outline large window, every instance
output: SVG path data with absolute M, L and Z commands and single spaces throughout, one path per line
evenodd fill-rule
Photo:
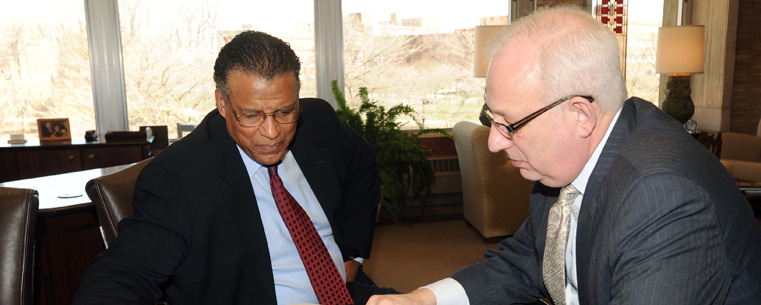
M 176 132 L 177 123 L 197 123 L 211 110 L 215 107 L 213 73 L 214 62 L 221 47 L 239 32 L 250 29 L 267 32 L 290 43 L 302 61 L 302 96 L 315 96 L 315 84 L 313 9 L 310 1 L 194 0 L 159 1 L 119 1 L 119 8 L 129 122 L 131 131 L 143 125 L 168 125 L 170 139 Z
M 462 120 L 478 121 L 477 117 L 483 101 L 484 80 L 472 77 L 473 27 L 477 25 L 500 25 L 508 23 L 509 1 L 497 0 L 463 1 L 440 1 L 434 2 L 418 0 L 381 1 L 343 0 L 344 28 L 344 55 L 346 91 L 355 105 L 360 102 L 355 98 L 359 87 L 367 87 L 373 99 L 388 107 L 401 103 L 412 106 L 418 113 L 417 119 L 406 122 L 406 128 L 433 127 L 447 128 Z M 622 40 L 628 93 L 657 103 L 659 77 L 654 71 L 656 37 L 662 18 L 663 0 L 628 1 L 627 18 L 624 33 L 618 33 Z M 593 14 L 593 7 L 607 1 L 588 1 L 578 1 Z M 546 4 L 554 1 L 538 1 Z
M 657 42 L 658 30 L 662 23 L 664 0 L 628 0 L 628 14 L 626 62 L 626 84 L 629 95 L 640 97 L 658 105 L 658 96 L 660 77 L 655 72 L 655 54 Z
M 34 1 L 0 1 L 0 133 L 4 135 L 2 141 L 7 141 L 7 134 L 25 134 L 26 139 L 38 139 L 37 118 L 69 118 L 71 132 L 74 137 L 82 137 L 87 129 L 95 129 L 90 65 L 84 7 L 82 0 L 36 0 Z
M 473 77 L 473 53 L 474 27 L 480 25 L 503 25 L 508 23 L 509 0 L 451 1 L 399 0 L 387 1 L 343 0 L 345 91 L 347 98 L 355 104 L 360 103 L 356 97 L 359 87 L 367 87 L 372 99 L 387 107 L 403 103 L 417 110 L 417 119 L 406 123 L 406 128 L 447 128 L 462 120 L 478 121 L 478 115 L 483 102 L 485 80 Z
M 237 33 L 246 29 L 261 30 L 279 37 L 290 43 L 303 61 L 301 96 L 316 96 L 314 2 L 306 0 L 265 1 L 261 0 L 132 0 L 128 1 L 100 0 L 118 2 L 120 23 L 129 129 L 135 130 L 142 125 L 167 125 L 172 138 L 177 123 L 199 122 L 214 106 L 213 63 L 221 46 Z M 361 0 L 342 0 L 343 17 L 345 92 L 351 102 L 357 103 L 358 87 L 367 87 L 373 99 L 389 107 L 401 103 L 412 106 L 418 113 L 415 121 L 408 119 L 405 128 L 434 127 L 450 127 L 460 120 L 478 121 L 479 108 L 483 102 L 484 79 L 472 77 L 473 36 L 474 26 L 508 24 L 511 0 L 439 1 L 409 0 L 369 1 Z M 0 1 L 0 134 L 25 133 L 27 138 L 37 138 L 36 118 L 70 118 L 73 138 L 83 137 L 84 131 L 95 127 L 85 8 L 81 0 Z M 664 0 L 629 0 L 627 11 L 626 77 L 629 93 L 656 102 L 659 76 L 654 73 L 654 48 Z M 99 104 L 118 103 L 122 101 L 95 101 Z

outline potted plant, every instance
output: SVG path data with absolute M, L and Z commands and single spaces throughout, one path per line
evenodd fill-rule
M 369 98 L 367 88 L 362 86 L 359 90 L 359 97 L 362 103 L 358 109 L 350 109 L 343 94 L 337 86 L 337 81 L 333 80 L 330 84 L 338 106 L 336 112 L 340 120 L 363 136 L 378 152 L 377 163 L 381 187 L 381 207 L 384 215 L 396 223 L 402 223 L 402 210 L 412 200 L 418 200 L 423 209 L 430 201 L 432 184 L 436 183 L 434 173 L 426 156 L 426 151 L 419 138 L 421 134 L 436 133 L 451 137 L 442 129 L 426 129 L 413 133 L 409 133 L 401 130 L 397 118 L 401 116 L 409 116 L 414 119 L 415 110 L 404 104 L 397 105 L 388 109 Z

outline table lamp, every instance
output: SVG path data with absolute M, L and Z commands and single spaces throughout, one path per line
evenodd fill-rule
M 473 72 L 473 76 L 479 78 L 485 78 L 487 72 L 490 60 L 486 55 L 486 51 L 489 46 L 489 44 L 505 26 L 503 25 L 484 25 L 484 26 L 475 26 L 475 41 L 473 62 L 474 66 Z
M 656 56 L 656 73 L 669 75 L 666 85 L 666 97 L 660 108 L 684 125 L 690 119 L 694 113 L 694 105 L 691 98 L 690 75 L 694 73 L 702 73 L 704 69 L 704 25 L 690 25 L 688 26 L 665 26 L 659 28 Z
M 507 26 L 504 25 L 484 25 L 475 27 L 475 38 L 473 64 L 474 64 L 473 71 L 473 76 L 477 78 L 485 78 L 488 70 L 489 64 L 491 59 L 487 56 L 487 50 L 491 42 L 498 34 L 502 30 Z M 479 116 L 479 121 L 485 126 L 490 127 L 491 123 L 482 111 Z

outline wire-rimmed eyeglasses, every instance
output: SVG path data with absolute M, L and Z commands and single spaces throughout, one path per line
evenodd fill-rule
M 482 111 L 482 115 L 486 117 L 490 122 L 503 136 L 509 139 L 513 138 L 515 132 L 522 127 L 535 118 L 562 103 L 576 97 L 580 97 L 589 100 L 590 102 L 594 102 L 594 98 L 587 95 L 570 95 L 562 98 L 534 112 L 512 124 L 506 125 L 501 123 L 495 122 L 493 113 L 488 107 L 486 103 L 483 106 Z
M 242 127 L 257 127 L 263 124 L 268 116 L 272 116 L 277 123 L 282 124 L 293 124 L 298 120 L 301 110 L 299 106 L 299 102 L 297 101 L 293 104 L 282 108 L 272 113 L 266 113 L 258 111 L 239 115 L 235 110 L 229 100 L 225 99 L 230 106 L 235 118 Z

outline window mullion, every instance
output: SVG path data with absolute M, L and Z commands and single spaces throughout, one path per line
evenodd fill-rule
M 105 133 L 110 130 L 128 131 L 128 121 L 121 41 L 120 27 L 117 0 L 85 0 L 85 6 L 90 57 L 95 118 L 100 141 L 105 141 Z
M 314 0 L 315 28 L 315 50 L 317 93 L 318 97 L 329 101 L 334 108 L 337 107 L 331 88 L 331 81 L 335 79 L 338 83 L 338 87 L 343 91 L 344 85 L 343 38 L 343 26 L 342 17 L 341 0 Z

